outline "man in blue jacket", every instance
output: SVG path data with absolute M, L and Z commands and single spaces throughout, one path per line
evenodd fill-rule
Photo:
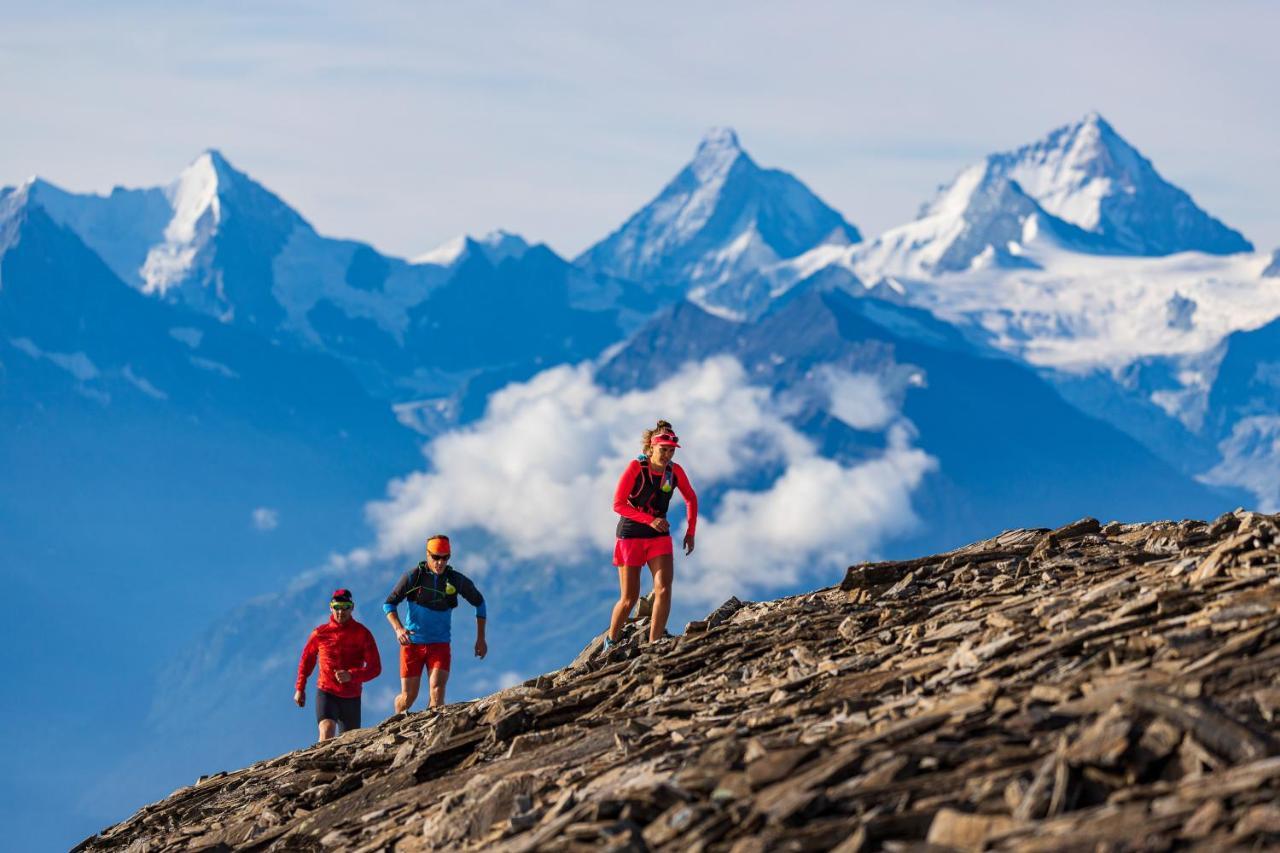
M 429 704 L 432 709 L 443 707 L 451 660 L 451 616 L 460 596 L 476 608 L 477 632 L 474 654 L 483 659 L 488 652 L 485 638 L 486 608 L 484 600 L 472 581 L 449 565 L 451 550 L 448 536 L 436 535 L 427 540 L 426 559 L 401 577 L 382 606 L 400 644 L 400 668 L 402 690 L 395 700 L 396 713 L 407 711 L 418 696 L 424 666 L 429 674 Z M 408 620 L 402 624 L 397 607 L 408 599 Z

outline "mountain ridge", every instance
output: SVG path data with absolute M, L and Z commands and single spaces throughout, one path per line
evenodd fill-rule
M 1213 848 L 1280 842 L 1273 802 L 1280 790 L 1280 698 L 1268 678 L 1280 641 L 1274 618 L 1278 593 L 1271 579 L 1280 550 L 1280 518 L 1239 511 L 1207 522 L 1100 523 L 1089 517 L 1056 529 L 1017 529 L 944 553 L 897 562 L 853 564 L 838 585 L 771 602 L 728 600 L 679 636 L 644 644 L 645 612 L 611 651 L 596 638 L 567 666 L 478 700 L 427 712 L 394 715 L 375 726 L 232 772 L 211 773 L 81 842 L 73 851 L 207 848 L 290 849 L 587 849 L 869 849 L 899 843 L 950 849 L 1052 849 L 1196 841 Z
M 858 243 L 862 238 L 859 231 L 786 171 L 760 168 L 743 149 L 734 130 L 715 127 L 702 139 L 694 156 L 658 194 L 612 233 L 576 257 L 575 263 L 587 269 L 639 282 L 659 292 L 681 295 L 692 288 L 720 284 L 737 273 L 802 254 L 817 245 Z

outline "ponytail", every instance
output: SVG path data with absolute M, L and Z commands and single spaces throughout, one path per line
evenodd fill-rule
M 659 419 L 654 428 L 644 430 L 642 434 L 642 454 L 648 455 L 650 448 L 650 443 L 653 436 L 664 433 L 674 433 L 674 428 L 671 423 L 665 420 Z

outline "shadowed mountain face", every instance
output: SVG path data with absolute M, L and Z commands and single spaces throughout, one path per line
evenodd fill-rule
M 1280 828 L 1271 818 L 1280 788 L 1280 698 L 1271 683 L 1280 592 L 1270 580 L 1280 549 L 1280 518 L 1241 512 L 1214 520 L 1101 525 L 1090 517 L 1055 530 L 1016 529 L 953 551 L 901 562 L 851 565 L 839 585 L 767 603 L 728 601 L 677 637 L 642 644 L 643 618 L 607 653 L 595 639 L 571 663 L 509 689 L 436 712 L 411 713 L 239 770 L 212 774 L 83 841 L 76 851 L 212 849 L 431 849 L 509 851 L 560 849 L 870 849 L 926 845 L 931 849 L 1044 850 L 1174 845 L 1190 836 L 1210 850 L 1280 844 Z
M 7 221 L 0 266 L 0 538 L 5 544 L 5 578 L 12 636 L 39 637 L 39 653 L 13 659 L 5 725 L 29 734 L 9 750 L 11 760 L 34 771 L 19 787 L 6 782 L 4 801 L 28 816 L 12 839 L 17 848 L 48 848 L 52 836 L 98 825 L 114 811 L 151 791 L 157 777 L 146 767 L 103 799 L 86 803 L 87 784 L 149 740 L 142 731 L 159 667 L 204 626 L 363 533 L 362 503 L 419 458 L 413 437 L 334 358 L 278 346 L 250 333 L 143 295 L 119 280 L 75 235 L 33 206 Z M 64 699 L 70 684 L 78 700 Z
M 902 413 L 913 426 L 915 442 L 938 460 L 937 472 L 928 476 L 916 501 L 919 513 L 930 521 L 922 538 L 895 543 L 895 554 L 908 548 L 941 547 L 972 536 L 975 530 L 1013 526 L 1019 513 L 1050 525 L 1078 515 L 1088 506 L 1100 506 L 1109 517 L 1132 517 L 1137 511 L 1178 517 L 1194 506 L 1204 513 L 1221 512 L 1234 496 L 1216 495 L 1160 460 L 1120 430 L 1081 414 L 1032 372 L 1010 360 L 991 358 L 972 348 L 956 330 L 925 312 L 872 298 L 856 299 L 842 291 L 806 292 L 754 324 L 744 325 L 718 319 L 685 302 L 650 325 L 600 369 L 600 380 L 613 387 L 642 387 L 674 371 L 681 363 L 725 352 L 735 353 L 755 382 L 784 390 L 804 400 L 792 416 L 830 458 L 858 458 L 879 442 L 832 415 L 832 406 L 813 380 L 826 367 L 879 377 L 885 385 L 902 387 Z

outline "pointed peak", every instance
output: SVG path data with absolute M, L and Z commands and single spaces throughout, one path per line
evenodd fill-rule
M 471 238 L 461 235 L 451 239 L 433 249 L 412 258 L 410 262 L 414 264 L 432 264 L 442 266 L 449 266 L 456 262 L 466 251 Z
M 230 168 L 230 163 L 222 153 L 220 149 L 214 148 L 208 148 L 201 152 L 200 158 L 206 158 L 214 165 L 218 167 Z
M 411 259 L 412 264 L 432 264 L 442 266 L 451 266 L 463 260 L 473 252 L 478 252 L 495 266 L 509 258 L 519 258 L 529 251 L 531 246 L 522 236 L 502 229 L 495 229 L 479 237 L 464 235 L 453 238 L 434 249 Z
M 210 148 L 201 152 L 183 171 L 182 175 L 195 174 L 202 174 L 212 179 L 225 181 L 243 177 L 243 173 L 234 167 L 218 149 Z
M 495 229 L 480 237 L 475 239 L 477 243 L 492 251 L 503 252 L 507 254 L 521 254 L 529 248 L 530 244 L 520 235 L 501 229 Z
M 65 193 L 49 182 L 37 176 L 31 175 L 16 186 L 0 188 L 0 220 L 9 219 L 19 212 L 29 204 L 40 204 L 43 196 L 47 196 L 51 191 L 54 195 Z
M 705 133 L 689 166 L 699 181 L 704 183 L 723 177 L 739 158 L 747 156 L 735 131 L 727 127 L 713 127 Z
M 1106 120 L 1097 109 L 1088 111 L 1076 124 L 1080 127 L 1095 127 L 1101 130 L 1114 132 L 1114 128 Z
M 739 152 L 743 150 L 738 136 L 735 130 L 729 127 L 717 126 L 709 129 L 703 136 L 699 144 L 699 153 L 705 152 L 731 150 Z

